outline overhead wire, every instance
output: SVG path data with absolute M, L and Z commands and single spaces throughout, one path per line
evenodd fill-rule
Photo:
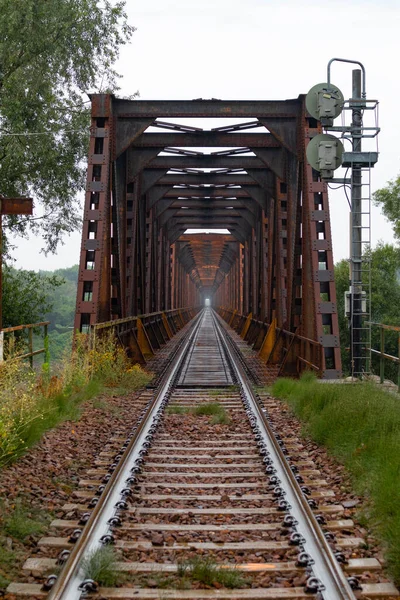
M 82 132 L 82 128 L 77 130 L 72 129 L 70 130 L 49 131 L 47 132 L 32 132 L 10 133 L 0 133 L 0 139 L 3 137 L 18 137 L 31 136 L 54 135 L 58 135 L 62 133 L 77 133 Z
M 51 135 L 63 133 L 78 133 L 82 131 L 82 129 L 74 130 L 76 129 L 65 129 L 63 130 L 54 131 L 38 132 L 28 132 L 12 133 L 0 132 L 0 137 L 11 137 L 28 136 L 32 136 Z M 82 107 L 87 104 L 91 103 L 91 100 L 88 100 L 70 107 L 70 109 Z
M 51 211 L 47 213 L 40 216 L 28 218 L 9 224 L 7 222 L 3 223 L 3 227 L 7 228 L 8 227 L 16 227 L 20 225 L 25 224 L 28 222 L 30 222 L 38 220 L 45 218 L 47 218 L 53 214 L 54 214 L 55 210 L 51 210 Z

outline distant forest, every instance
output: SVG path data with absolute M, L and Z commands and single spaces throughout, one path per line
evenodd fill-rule
M 45 320 L 50 321 L 49 332 L 50 355 L 53 360 L 61 357 L 64 351 L 71 349 L 76 301 L 78 273 L 78 264 L 68 268 L 56 270 L 52 272 L 46 271 L 40 271 L 40 274 L 47 276 L 55 276 L 64 279 L 64 283 L 49 290 L 49 302 L 52 306 L 51 310 L 45 314 Z
M 53 271 L 43 271 L 37 272 L 18 269 L 6 264 L 3 269 L 3 286 L 2 305 L 3 311 L 3 328 L 18 326 L 46 321 L 50 321 L 49 330 L 49 338 L 50 356 L 52 360 L 61 358 L 64 352 L 70 350 L 72 341 L 78 272 L 78 265 Z M 37 334 L 35 340 L 35 348 L 44 347 Z

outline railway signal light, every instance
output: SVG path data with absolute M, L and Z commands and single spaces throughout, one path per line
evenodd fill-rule
M 320 172 L 321 178 L 326 179 L 331 179 L 335 170 L 342 165 L 342 157 L 344 149 L 342 142 L 339 139 L 332 135 L 326 134 L 319 134 L 312 139 L 309 143 L 306 150 L 307 159 L 308 161 L 314 169 Z
M 320 121 L 323 127 L 332 126 L 335 118 L 341 114 L 344 104 L 344 97 L 339 88 L 332 84 L 324 83 L 320 83 L 311 88 L 306 97 L 306 107 L 311 116 Z

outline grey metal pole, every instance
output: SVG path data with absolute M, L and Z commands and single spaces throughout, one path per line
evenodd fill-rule
M 351 373 L 360 376 L 362 372 L 363 341 L 362 330 L 362 213 L 362 172 L 360 167 L 352 166 L 351 204 L 351 230 L 350 234 L 351 244 L 350 270 L 351 290 L 351 309 L 350 320 L 351 342 Z M 352 71 L 352 95 L 353 103 L 352 114 L 352 122 L 353 130 L 352 134 L 353 152 L 361 152 L 362 126 L 361 70 L 357 69 Z

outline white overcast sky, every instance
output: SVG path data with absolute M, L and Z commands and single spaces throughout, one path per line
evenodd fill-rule
M 315 84 L 326 80 L 326 64 L 334 56 L 362 61 L 366 68 L 367 97 L 380 100 L 379 161 L 372 173 L 372 190 L 377 189 L 399 173 L 399 139 L 400 127 L 398 58 L 400 54 L 400 0 L 126 0 L 130 23 L 137 27 L 131 44 L 123 48 L 118 68 L 123 77 L 121 81 L 121 95 L 129 95 L 139 90 L 141 99 L 189 99 L 197 98 L 242 99 L 290 99 L 306 92 Z M 80 233 L 65 240 L 57 255 L 44 256 L 40 253 L 41 241 L 33 239 L 18 242 L 19 247 L 15 254 L 17 267 L 32 269 L 54 269 L 73 265 L 79 261 Z M 343 191 L 330 193 L 334 254 L 335 261 L 348 256 L 348 207 Z M 351 96 L 351 66 L 335 63 L 332 68 L 331 81 L 339 87 L 347 99 Z M 377 208 L 373 208 L 372 241 L 393 241 L 391 228 Z

